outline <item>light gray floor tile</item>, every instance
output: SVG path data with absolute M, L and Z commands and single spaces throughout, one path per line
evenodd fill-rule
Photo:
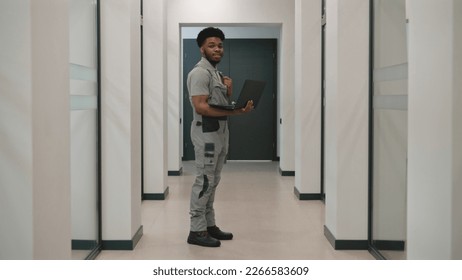
M 101 260 L 148 260 L 152 259 L 175 260 L 202 259 L 239 260 L 290 260 L 294 259 L 331 260 L 370 260 L 374 259 L 368 251 L 335 251 L 325 237 L 323 232 L 324 220 L 324 204 L 320 201 L 299 201 L 294 194 L 294 177 L 283 177 L 279 175 L 277 162 L 258 163 L 240 162 L 228 162 L 223 171 L 222 180 L 217 191 L 215 206 L 218 226 L 224 230 L 233 232 L 235 238 L 230 241 L 223 241 L 220 248 L 207 248 L 187 244 L 186 240 L 189 230 L 189 203 L 190 189 L 194 179 L 194 168 L 191 162 L 184 162 L 183 176 L 169 177 L 169 195 L 165 201 L 142 201 L 142 221 L 144 232 L 143 236 L 133 251 L 102 251 L 97 258 Z

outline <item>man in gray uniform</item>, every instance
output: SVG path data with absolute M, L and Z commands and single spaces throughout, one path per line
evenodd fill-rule
M 215 191 L 221 177 L 221 172 L 227 155 L 229 134 L 227 120 L 228 116 L 241 114 L 249 112 L 253 109 L 253 102 L 249 101 L 244 109 L 226 110 L 217 108 L 212 105 L 229 105 L 232 92 L 232 80 L 228 77 L 222 75 L 216 68 L 224 53 L 223 47 L 224 33 L 218 28 L 209 27 L 202 30 L 198 35 L 196 40 L 202 54 L 202 58 L 188 75 L 187 85 L 193 110 L 193 120 L 191 126 L 191 137 L 195 150 L 196 178 L 192 188 L 190 207 L 190 215 L 191 219 L 190 230 L 187 242 L 195 245 L 211 247 L 217 247 L 221 245 L 220 240 L 229 240 L 233 238 L 232 234 L 220 230 L 216 225 L 213 205 L 215 196 Z

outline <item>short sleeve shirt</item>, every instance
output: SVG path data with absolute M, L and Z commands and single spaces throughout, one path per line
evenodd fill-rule
M 202 58 L 190 72 L 188 75 L 187 84 L 188 89 L 189 93 L 189 97 L 192 107 L 193 105 L 192 100 L 192 96 L 208 95 L 208 104 L 223 105 L 229 104 L 229 100 L 227 96 L 227 87 L 223 83 L 221 79 L 221 75 L 219 71 L 214 67 L 210 63 L 206 58 Z M 193 109 L 194 120 L 198 121 L 202 121 L 202 116 L 198 114 Z

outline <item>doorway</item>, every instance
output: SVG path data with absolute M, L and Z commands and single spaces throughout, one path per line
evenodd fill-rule
M 224 43 L 225 55 L 218 66 L 219 70 L 233 79 L 233 100 L 237 99 L 239 92 L 243 85 L 245 79 L 263 80 L 267 82 L 258 107 L 255 111 L 247 115 L 233 117 L 229 119 L 230 134 L 228 160 L 257 160 L 272 161 L 277 159 L 276 130 L 277 108 L 276 88 L 277 74 L 277 39 L 226 39 Z M 190 137 L 190 125 L 192 121 L 192 109 L 186 84 L 187 76 L 189 72 L 201 58 L 195 39 L 183 39 L 183 118 L 184 122 L 183 129 L 183 161 L 194 160 L 194 149 Z

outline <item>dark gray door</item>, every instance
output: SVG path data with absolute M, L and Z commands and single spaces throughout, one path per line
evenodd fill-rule
M 233 99 L 236 100 L 245 80 L 250 79 L 263 80 L 267 82 L 263 95 L 256 110 L 246 115 L 230 117 L 229 121 L 230 135 L 230 144 L 228 160 L 276 160 L 276 67 L 277 39 L 227 39 L 224 46 L 226 55 L 218 66 L 219 70 L 233 79 Z M 183 160 L 194 160 L 194 150 L 190 138 L 190 126 L 192 119 L 192 110 L 186 85 L 187 74 L 200 59 L 200 53 L 194 39 L 186 39 L 183 41 L 184 57 L 183 67 L 184 71 L 183 91 L 184 95 L 184 117 L 184 143 Z

